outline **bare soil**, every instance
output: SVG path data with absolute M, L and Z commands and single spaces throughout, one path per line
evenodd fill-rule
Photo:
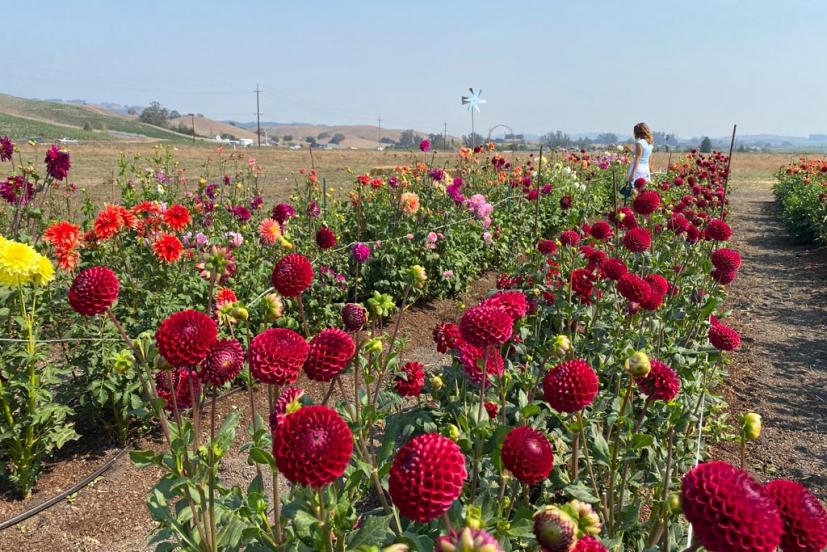
M 734 353 L 726 395 L 734 418 L 746 412 L 758 412 L 763 418 L 763 432 L 759 441 L 749 444 L 748 461 L 750 471 L 763 480 L 782 478 L 798 480 L 823 500 L 827 499 L 827 251 L 814 245 L 791 245 L 780 220 L 771 190 L 772 181 L 765 178 L 756 180 L 738 180 L 731 196 L 733 235 L 732 247 L 740 251 L 743 261 L 739 276 L 732 284 L 727 307 L 734 311 L 733 326 L 742 334 L 742 347 Z M 715 455 L 737 463 L 737 445 L 726 444 Z

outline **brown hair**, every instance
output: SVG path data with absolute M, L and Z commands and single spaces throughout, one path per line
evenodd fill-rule
M 634 131 L 633 129 L 635 139 L 645 139 L 649 144 L 653 144 L 654 140 L 650 129 L 648 125 L 644 122 L 640 122 L 634 126 Z

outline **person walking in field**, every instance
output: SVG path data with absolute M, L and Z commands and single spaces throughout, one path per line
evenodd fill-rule
M 650 156 L 653 149 L 654 141 L 652 133 L 648 125 L 644 122 L 640 122 L 634 126 L 633 130 L 635 141 L 629 148 L 634 154 L 634 158 L 629 171 L 626 181 L 632 184 L 640 178 L 647 182 L 651 180 L 651 172 L 649 164 Z

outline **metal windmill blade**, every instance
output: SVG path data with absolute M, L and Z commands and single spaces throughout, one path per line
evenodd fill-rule
M 481 89 L 475 92 L 473 88 L 469 88 L 470 96 L 461 96 L 461 105 L 467 106 L 468 111 L 471 112 L 475 111 L 480 113 L 480 104 L 486 103 L 486 100 L 480 98 L 482 91 Z

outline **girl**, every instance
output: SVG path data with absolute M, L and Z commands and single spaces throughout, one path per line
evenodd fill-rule
M 633 183 L 640 178 L 649 183 L 651 177 L 651 173 L 649 165 L 649 160 L 653 147 L 654 140 L 649 126 L 642 122 L 635 125 L 633 130 L 635 141 L 634 145 L 629 147 L 630 151 L 634 151 L 634 159 L 631 165 L 626 179 L 628 183 Z

